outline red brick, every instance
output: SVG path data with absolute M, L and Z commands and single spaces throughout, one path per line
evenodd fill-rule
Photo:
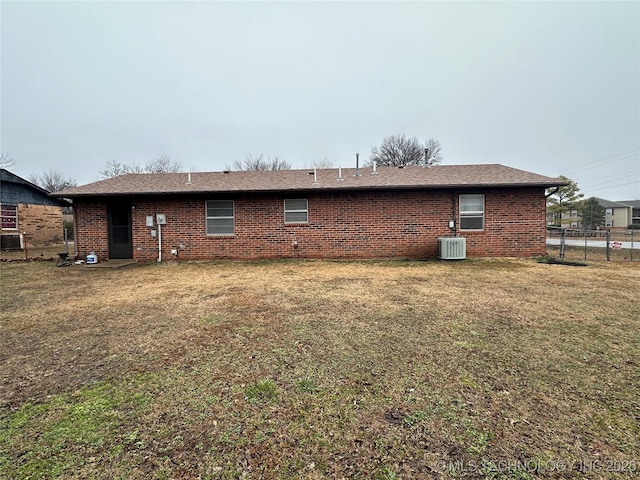
M 401 258 L 418 259 L 435 257 L 437 253 L 437 237 L 453 235 L 447 224 L 452 218 L 452 199 L 457 205 L 459 192 L 432 190 L 428 191 L 324 192 L 298 193 L 288 196 L 278 195 L 232 196 L 218 197 L 212 196 L 136 199 L 132 201 L 133 256 L 140 261 L 154 261 L 158 255 L 158 239 L 151 237 L 151 228 L 145 226 L 146 215 L 166 214 L 167 224 L 162 227 L 163 260 L 176 260 L 170 251 L 177 247 L 180 260 L 290 258 Z M 483 231 L 458 231 L 459 235 L 467 238 L 467 255 L 472 256 L 504 256 L 527 257 L 545 254 L 545 200 L 543 188 L 505 188 L 473 192 L 485 194 L 485 227 Z M 107 208 L 105 203 L 85 203 L 79 198 L 75 203 L 76 225 L 76 242 L 79 255 L 84 256 L 94 250 L 100 259 L 108 257 Z M 231 236 L 206 236 L 205 201 L 218 198 L 233 199 L 235 210 L 235 235 Z M 284 223 L 284 198 L 308 198 L 309 223 L 290 225 Z M 460 220 L 456 211 L 456 226 Z

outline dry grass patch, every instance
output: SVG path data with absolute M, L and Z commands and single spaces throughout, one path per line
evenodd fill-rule
M 123 270 L 57 269 L 51 264 L 2 265 L 0 364 L 0 469 L 11 478 L 249 478 L 439 478 L 443 477 L 532 478 L 559 475 L 550 468 L 561 462 L 575 462 L 562 476 L 624 477 L 640 458 L 640 402 L 639 265 L 599 263 L 583 269 L 508 259 L 458 262 L 280 262 L 161 264 Z M 588 460 L 612 461 L 610 471 L 597 471 Z

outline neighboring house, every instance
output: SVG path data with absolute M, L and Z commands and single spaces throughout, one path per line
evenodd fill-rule
M 640 200 L 624 201 L 612 201 L 595 197 L 597 201 L 605 210 L 605 223 L 603 228 L 615 231 L 628 229 L 631 224 L 640 225 Z M 567 227 L 582 228 L 583 223 L 578 211 L 575 209 L 563 213 L 561 219 L 562 225 Z
M 58 192 L 53 196 L 74 199 L 76 253 L 82 257 L 94 251 L 99 259 L 131 258 L 142 261 L 165 259 L 356 258 L 403 258 L 420 259 L 437 256 L 437 237 L 464 236 L 468 256 L 504 256 L 529 257 L 546 253 L 545 188 L 566 184 L 560 180 L 499 165 L 448 166 L 364 169 L 342 169 L 220 172 L 204 173 L 129 174 Z M 158 214 L 167 223 L 158 225 Z
M 0 169 L 0 213 L 1 217 L 0 244 L 2 249 L 23 249 L 26 241 L 28 245 L 45 245 L 63 241 L 63 221 L 62 208 L 69 206 L 69 203 L 63 200 L 49 197 L 49 192 L 5 169 Z

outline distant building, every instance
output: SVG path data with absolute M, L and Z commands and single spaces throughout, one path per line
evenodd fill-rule
M 604 228 L 614 230 L 627 230 L 631 224 L 640 226 L 640 200 L 618 201 L 612 201 L 596 197 L 597 202 L 605 209 L 605 221 Z M 562 213 L 561 219 L 561 223 L 564 227 L 577 228 L 582 228 L 583 224 L 578 209 L 571 209 Z M 548 221 L 555 220 L 548 215 Z
M 62 209 L 70 205 L 67 201 L 50 197 L 48 192 L 40 187 L 4 169 L 0 169 L 0 211 L 1 217 L 0 240 L 0 249 L 22 249 L 26 244 L 35 246 L 51 244 L 61 242 L 63 238 L 63 216 Z

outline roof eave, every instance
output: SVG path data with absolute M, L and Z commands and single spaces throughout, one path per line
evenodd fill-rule
M 155 192 L 142 191 L 136 192 L 90 192 L 86 193 L 56 192 L 49 196 L 60 198 L 122 197 L 141 196 L 153 196 L 178 195 L 182 196 L 191 195 L 226 194 L 270 194 L 283 192 L 298 192 L 302 193 L 317 192 L 353 191 L 392 190 L 453 190 L 491 188 L 547 188 L 567 185 L 567 182 L 552 182 L 514 183 L 491 183 L 457 184 L 421 185 L 365 185 L 357 186 L 349 185 L 296 187 L 271 189 L 237 189 L 173 191 Z

